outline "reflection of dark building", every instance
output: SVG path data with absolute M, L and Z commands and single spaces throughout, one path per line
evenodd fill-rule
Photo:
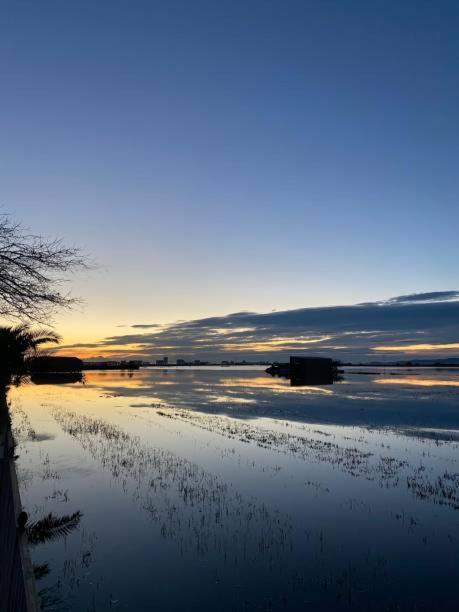
M 299 357 L 293 356 L 288 363 L 275 363 L 265 371 L 274 376 L 280 376 L 291 380 L 291 386 L 298 386 L 312 384 L 318 385 L 327 384 L 332 384 L 337 378 L 337 367 L 336 362 L 329 358 L 313 357 Z
M 31 373 L 31 382 L 37 385 L 46 384 L 71 384 L 78 383 L 83 381 L 83 374 L 80 372 L 42 372 L 38 373 Z

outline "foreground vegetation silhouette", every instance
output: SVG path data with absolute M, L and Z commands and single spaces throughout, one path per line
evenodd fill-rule
M 20 384 L 28 370 L 30 360 L 38 355 L 39 348 L 46 344 L 59 342 L 59 336 L 50 329 L 51 316 L 58 309 L 71 307 L 76 301 L 69 293 L 61 290 L 68 274 L 88 267 L 87 260 L 79 249 L 65 246 L 59 239 L 48 239 L 32 233 L 6 215 L 0 213 L 0 317 L 6 322 L 17 322 L 16 326 L 0 325 L 0 446 L 5 447 L 5 459 L 16 459 L 15 452 L 16 441 L 8 442 L 11 429 L 8 395 L 11 386 Z M 16 519 L 19 531 L 27 530 L 30 542 L 47 540 L 73 529 L 79 520 L 80 513 L 60 518 L 50 515 L 27 527 L 27 514 L 22 511 Z M 23 585 L 23 590 L 15 588 L 14 581 L 6 581 L 6 591 L 2 593 L 3 601 L 10 601 L 9 609 L 19 609 L 25 592 L 29 592 L 30 604 L 35 598 L 35 594 L 30 595 L 30 588 L 34 592 L 33 584 L 26 585 L 27 579 Z M 0 491 L 5 506 L 11 507 L 12 490 L 7 487 Z M 49 573 L 48 565 L 35 568 L 36 579 Z M 19 539 L 12 532 L 5 540 L 14 540 L 17 552 Z M 28 551 L 21 550 L 21 563 L 27 563 Z M 49 329 L 31 329 L 30 324 L 41 324 Z M 14 473 L 14 461 L 11 465 Z M 1 552 L 7 552 L 5 547 Z

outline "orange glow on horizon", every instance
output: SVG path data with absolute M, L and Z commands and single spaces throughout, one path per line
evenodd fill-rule
M 133 345 L 124 345 L 116 346 L 114 345 L 109 348 L 105 348 L 103 345 L 89 348 L 76 346 L 73 348 L 66 347 L 66 346 L 48 349 L 49 353 L 55 356 L 75 356 L 81 359 L 95 359 L 99 358 L 104 359 L 114 359 L 114 360 L 131 358 L 146 359 L 150 354 L 145 352 L 144 353 L 142 345 Z

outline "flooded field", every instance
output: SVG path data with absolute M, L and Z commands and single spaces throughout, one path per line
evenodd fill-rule
M 459 598 L 459 370 L 348 369 L 342 381 L 329 386 L 291 387 L 288 380 L 270 377 L 261 369 L 183 369 L 149 369 L 133 372 L 87 372 L 82 382 L 26 384 L 12 392 L 12 414 L 22 501 L 36 527 L 31 549 L 44 609 L 60 611 L 192 611 L 361 610 L 388 611 L 457 610 Z M 44 536 L 39 527 L 54 525 L 50 538 Z

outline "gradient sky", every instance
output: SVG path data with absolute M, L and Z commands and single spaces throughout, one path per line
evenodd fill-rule
M 198 319 L 245 310 L 264 312 L 382 300 L 391 296 L 456 289 L 458 256 L 459 50 L 459 4 L 455 2 L 255 1 L 115 1 L 0 1 L 0 207 L 36 231 L 63 237 L 68 243 L 81 245 L 99 265 L 98 269 L 72 280 L 73 291 L 85 299 L 85 308 L 59 316 L 56 321 L 67 343 L 92 342 L 119 334 L 118 325 Z

